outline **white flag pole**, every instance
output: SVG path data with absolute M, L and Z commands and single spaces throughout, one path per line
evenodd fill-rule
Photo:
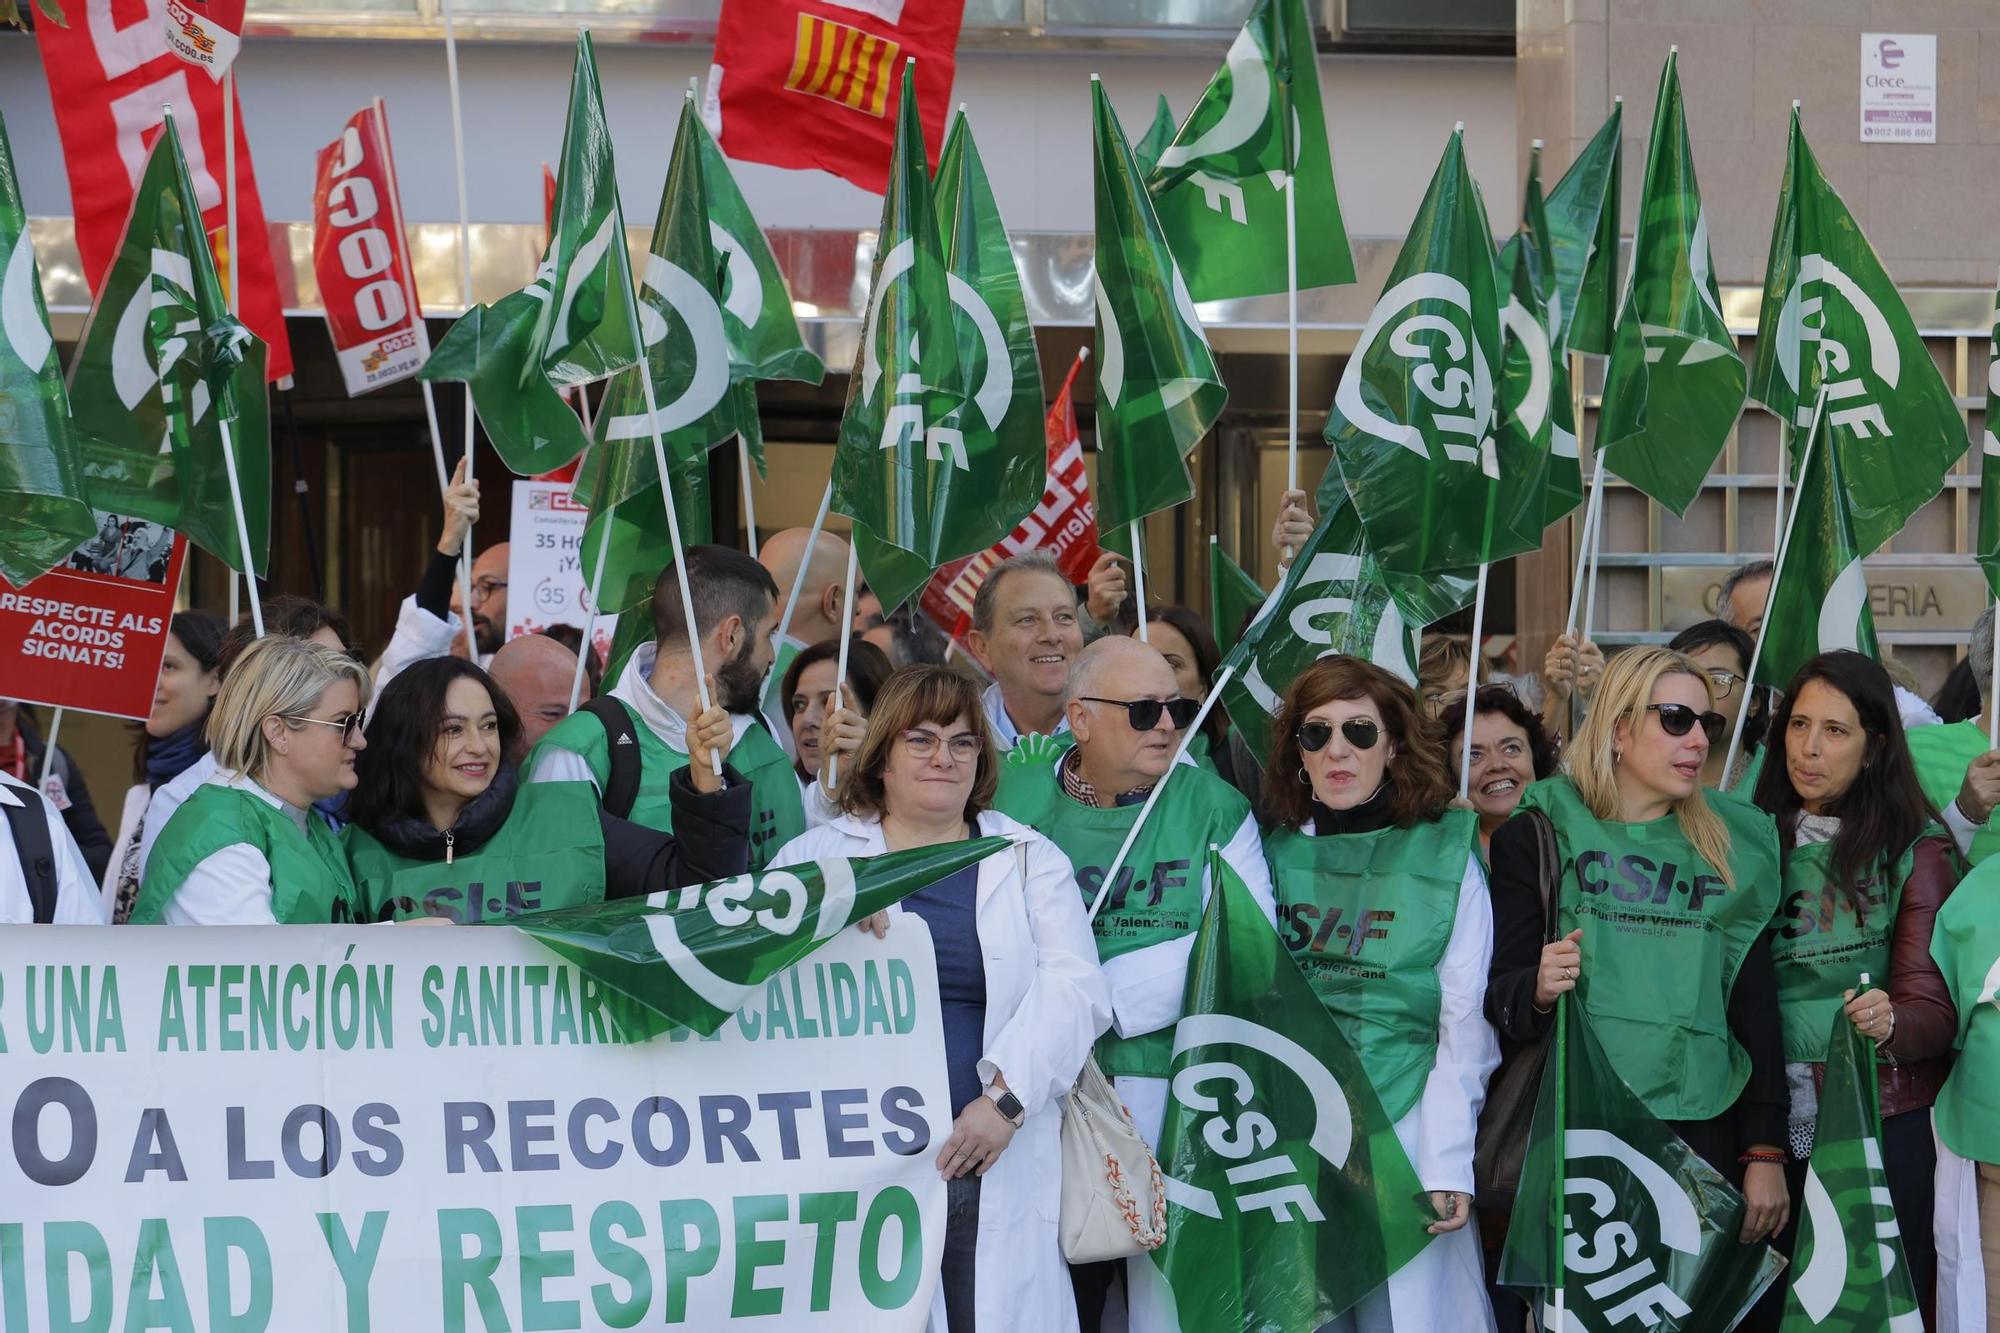
M 62 706 L 56 706 L 53 712 L 49 731 L 45 741 L 45 752 L 37 787 L 46 797 L 48 784 L 54 768 L 60 731 L 66 711 Z
M 844 692 L 853 628 L 853 616 L 850 612 L 842 617 L 840 630 L 834 691 L 834 707 L 844 707 Z M 858 574 L 858 544 L 850 539 L 845 572 L 843 606 L 852 606 Z M 825 790 L 831 792 L 837 784 L 837 756 L 829 752 L 827 757 Z
M 1585 582 L 1584 606 L 1580 629 L 1582 639 L 1591 640 L 1594 623 L 1594 611 L 1597 594 L 1599 561 L 1603 538 L 1605 502 L 1601 494 L 1598 501 L 1598 515 L 1591 532 L 1588 553 L 1588 570 Z
M 239 543 L 239 551 L 244 567 L 244 583 L 247 588 L 254 630 L 257 638 L 264 637 L 265 628 L 260 596 L 256 584 L 250 537 L 248 533 L 245 507 L 234 450 L 232 420 L 222 416 L 218 421 L 227 478 Z
M 1288 173 L 1284 187 L 1286 210 L 1288 406 L 1287 465 L 1287 491 L 1299 490 L 1298 447 L 1299 415 L 1299 352 L 1297 227 L 1295 189 L 1295 163 Z M 1293 553 L 1288 545 L 1282 552 L 1284 563 L 1289 563 Z
M 458 208 L 460 291 L 462 311 L 469 311 L 474 304 L 470 247 L 469 204 L 465 159 L 461 89 L 451 0 L 441 0 L 440 9 L 444 27 Z M 474 610 L 471 597 L 472 540 L 469 533 L 460 555 L 461 598 L 464 614 L 464 629 L 469 659 L 476 664 L 480 656 L 474 628 Z M 464 385 L 463 455 L 466 462 L 466 481 L 474 480 L 475 410 L 470 382 Z
M 788 593 L 786 603 L 774 635 L 774 643 L 782 643 L 789 633 L 813 553 L 829 513 L 832 494 L 832 483 L 829 479 L 808 534 L 806 543 Z M 852 620 L 853 590 L 851 583 L 845 593 L 843 606 L 846 620 Z M 844 681 L 844 670 L 839 678 Z
M 755 559 L 759 554 L 758 530 L 753 489 L 754 471 L 747 442 L 739 432 L 737 439 L 738 455 L 741 478 L 742 502 L 748 542 L 748 553 Z
M 1481 647 L 1488 578 L 1490 564 L 1482 563 L 1479 567 L 1475 599 L 1466 700 L 1467 711 L 1461 747 L 1461 772 L 1458 795 L 1462 799 L 1468 798 L 1473 729 L 1473 706 L 1479 686 L 1479 670 L 1482 658 Z
M 606 511 L 604 526 L 599 545 L 597 567 L 589 589 L 589 602 L 569 703 L 569 711 L 573 713 L 579 707 L 582 687 L 586 674 L 588 656 L 591 651 L 595 625 L 601 600 L 601 589 L 609 553 L 616 506 Z
M 1134 594 L 1137 613 L 1138 636 L 1141 642 L 1150 642 L 1148 630 L 1144 568 L 1143 535 L 1141 520 L 1135 519 L 1129 523 L 1129 529 L 1135 580 Z
M 224 182 L 226 257 L 226 306 L 232 317 L 240 313 L 239 280 L 239 248 L 235 156 L 235 86 L 232 60 L 223 77 Z M 232 625 L 241 617 L 241 587 L 238 573 L 232 569 L 229 573 L 229 618 Z M 261 616 L 257 624 L 257 634 L 262 637 Z
M 2000 749 L 2000 650 L 1993 654 L 1994 660 L 1989 692 L 1987 696 L 1987 714 L 1990 749 Z M 2000 624 L 2000 600 L 1995 601 L 1996 624 Z M 1982 495 L 1982 505 L 1986 502 Z M 1996 497 L 1996 502 L 2000 502 L 2000 497 Z
M 1584 510 L 1583 528 L 1580 537 L 1578 555 L 1566 625 L 1566 633 L 1572 637 L 1577 633 L 1578 617 L 1595 529 L 1598 522 L 1604 477 L 1604 462 L 1601 452 L 1597 457 L 1593 473 L 1590 494 Z

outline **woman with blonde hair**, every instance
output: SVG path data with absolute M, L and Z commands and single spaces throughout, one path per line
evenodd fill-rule
M 1701 784 L 1705 762 L 1726 729 L 1707 673 L 1688 657 L 1665 648 L 1633 648 L 1614 657 L 1605 669 L 1592 709 L 1564 753 L 1564 772 L 1531 788 L 1518 814 L 1491 836 L 1495 947 L 1485 1013 L 1506 1039 L 1530 1043 L 1548 1031 L 1558 996 L 1572 991 L 1610 1063 L 1653 1113 L 1744 1192 L 1748 1205 L 1740 1240 L 1758 1243 L 1783 1229 L 1790 1209 L 1784 1176 L 1787 1091 L 1770 929 L 1782 892 L 1779 846 L 1772 817 L 1742 801 L 1709 799 Z M 1535 819 L 1551 824 L 1561 866 L 1552 926 L 1545 916 Z
M 354 788 L 369 681 L 366 670 L 347 655 L 308 640 L 271 635 L 245 649 L 227 675 L 207 723 L 207 738 L 218 768 L 166 821 L 148 857 L 131 923 L 185 925 L 316 924 L 351 919 L 354 889 L 341 841 L 313 805 Z
M 914 665 L 893 672 L 877 697 L 854 762 L 841 758 L 836 795 L 841 814 L 780 848 L 771 866 L 872 855 L 990 835 L 1012 837 L 1017 844 L 913 894 L 872 925 L 880 934 L 904 911 L 924 918 L 936 953 L 953 1126 L 934 1161 L 949 1185 L 943 1264 L 930 1326 L 953 1333 L 1006 1329 L 1075 1330 L 1078 1316 L 1058 1233 L 1061 1191 L 1060 1102 L 1111 1019 L 1110 999 L 1080 891 L 1066 856 L 1046 838 L 991 808 L 1000 762 L 976 685 L 945 666 Z

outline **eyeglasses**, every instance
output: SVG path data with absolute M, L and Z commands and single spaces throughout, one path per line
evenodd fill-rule
M 505 589 L 509 586 L 506 580 L 487 578 L 474 581 L 471 588 L 472 599 L 475 606 L 490 599 L 497 592 Z
M 1338 729 L 1352 747 L 1360 751 L 1372 750 L 1380 739 L 1380 726 L 1375 720 L 1364 717 L 1350 717 L 1339 724 Z M 1295 740 L 1300 749 L 1308 753 L 1317 753 L 1329 743 L 1334 733 L 1334 725 L 1321 719 L 1303 722 L 1295 733 Z
M 1700 712 L 1686 705 L 1674 703 L 1647 705 L 1647 711 L 1658 713 L 1662 730 L 1672 737 L 1686 737 L 1698 721 L 1710 745 L 1720 742 L 1728 720 L 1720 713 L 1712 710 Z
M 1714 688 L 1716 699 L 1728 699 L 1733 694 L 1738 683 L 1743 681 L 1747 678 L 1741 674 L 1718 668 L 1705 671 Z
M 1122 708 L 1126 711 L 1129 724 L 1136 731 L 1148 731 L 1157 727 L 1163 712 L 1171 719 L 1172 726 L 1176 731 L 1185 730 L 1199 713 L 1199 701 L 1182 698 L 1170 700 L 1143 699 L 1127 701 L 1085 696 L 1081 696 L 1078 701 Z
M 300 723 L 308 723 L 335 728 L 341 732 L 343 744 L 351 745 L 362 733 L 365 718 L 361 712 L 354 712 L 335 719 L 321 719 L 300 715 L 278 715 L 284 720 Z
M 972 762 L 982 753 L 983 743 L 979 736 L 969 733 L 960 733 L 947 739 L 934 732 L 918 730 L 904 731 L 901 739 L 909 754 L 920 760 L 929 760 L 937 754 L 940 742 L 944 743 L 951 758 L 956 762 Z

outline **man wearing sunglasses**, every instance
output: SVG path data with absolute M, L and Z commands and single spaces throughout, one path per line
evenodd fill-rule
M 1157 1145 L 1165 1108 L 1174 1024 L 1179 1020 L 1189 954 L 1209 889 L 1204 869 L 1208 848 L 1216 844 L 1270 917 L 1275 909 L 1259 829 L 1243 796 L 1209 769 L 1175 761 L 1176 750 L 1200 706 L 1181 696 L 1173 670 L 1159 651 L 1135 639 L 1106 636 L 1081 649 L 1064 692 L 1063 713 L 1075 745 L 1058 753 L 1016 748 L 1003 766 L 995 808 L 1046 835 L 1069 858 L 1087 905 L 1098 904 L 1092 927 L 1113 1004 L 1113 1029 L 1098 1043 L 1098 1059 L 1147 1142 Z M 1173 1330 L 1172 1305 L 1151 1259 L 1141 1257 L 1127 1267 L 1132 1333 Z M 1090 1265 L 1074 1271 L 1086 1327 L 1093 1326 L 1112 1274 L 1109 1265 Z M 1172 772 L 1107 891 L 1104 880 L 1148 796 Z

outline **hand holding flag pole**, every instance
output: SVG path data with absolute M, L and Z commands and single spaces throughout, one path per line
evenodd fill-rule
M 833 704 L 836 709 L 842 707 L 854 618 L 851 609 L 854 601 L 858 562 L 858 542 L 849 540 L 842 604 L 844 611 L 841 622 L 837 660 Z M 837 757 L 829 752 L 826 771 L 827 779 L 826 790 L 830 792 L 837 783 Z M 807 560 L 801 561 L 801 579 Z M 794 593 L 795 597 L 799 580 L 794 580 Z M 806 555 L 809 560 L 811 550 L 809 544 Z M 824 506 L 821 513 L 822 520 L 825 512 Z

